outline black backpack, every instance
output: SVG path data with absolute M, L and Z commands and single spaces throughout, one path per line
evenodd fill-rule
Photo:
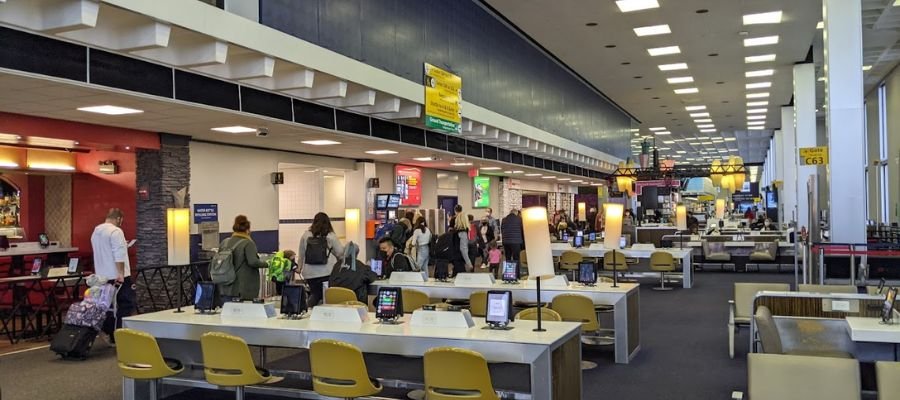
M 457 231 L 453 229 L 450 229 L 438 237 L 433 246 L 434 250 L 434 256 L 436 259 L 451 260 L 456 260 L 462 257 L 459 248 L 459 241 Z
M 328 244 L 327 236 L 310 236 L 307 240 L 306 245 L 304 263 L 307 265 L 326 265 L 328 262 L 330 251 Z

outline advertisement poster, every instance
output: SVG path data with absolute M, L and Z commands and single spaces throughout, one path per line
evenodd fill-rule
M 417 167 L 405 166 L 399 165 L 395 167 L 395 191 L 400 197 L 400 206 L 417 206 L 421 204 L 421 169 Z
M 461 133 L 461 77 L 427 63 L 424 63 L 425 110 L 425 122 L 427 128 L 449 133 Z
M 486 176 L 478 176 L 473 178 L 473 182 L 474 208 L 483 208 L 490 207 L 490 177 Z

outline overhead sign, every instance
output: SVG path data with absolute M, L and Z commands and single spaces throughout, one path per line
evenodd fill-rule
M 828 146 L 821 146 L 817 147 L 799 148 L 799 156 L 801 165 L 826 165 L 829 163 L 828 152 Z
M 421 204 L 421 195 L 422 191 L 421 184 L 421 176 L 422 172 L 420 168 L 400 165 L 395 167 L 396 192 L 400 197 L 400 206 L 417 206 Z
M 490 207 L 490 176 L 478 176 L 473 178 L 473 182 L 474 208 L 483 208 Z
M 218 222 L 218 204 L 194 204 L 194 223 L 213 222 Z
M 424 63 L 425 106 L 425 121 L 426 127 L 448 133 L 461 133 L 461 77 L 427 63 Z

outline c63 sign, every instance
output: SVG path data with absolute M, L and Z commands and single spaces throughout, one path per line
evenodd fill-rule
M 827 165 L 829 162 L 829 154 L 827 146 L 816 147 L 800 148 L 799 151 L 800 165 Z

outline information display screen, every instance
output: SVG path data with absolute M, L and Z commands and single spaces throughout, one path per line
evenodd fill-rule
M 489 291 L 487 295 L 487 300 L 485 318 L 486 322 L 490 324 L 504 326 L 508 324 L 512 306 L 511 295 L 511 291 Z
M 392 287 L 384 287 L 379 289 L 377 297 L 376 318 L 383 320 L 395 319 L 403 315 L 401 288 Z
M 513 261 L 503 261 L 503 267 L 501 272 L 502 280 L 507 282 L 518 281 L 518 268 L 517 262 Z

